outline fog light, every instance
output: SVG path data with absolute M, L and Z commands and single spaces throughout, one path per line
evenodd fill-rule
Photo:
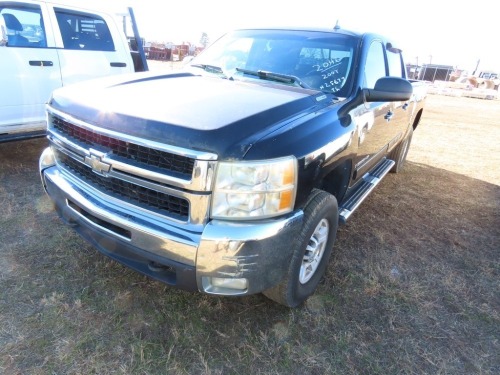
M 247 288 L 248 284 L 247 279 L 243 278 L 220 278 L 212 277 L 211 280 L 211 284 L 215 287 L 227 288 L 234 289 L 243 290 Z
M 52 166 L 56 163 L 54 154 L 51 148 L 47 147 L 42 153 L 39 159 L 39 171 L 41 172 L 45 169 Z
M 248 280 L 245 278 L 230 278 L 208 277 L 203 277 L 202 280 L 203 288 L 205 292 L 210 294 L 225 295 L 232 295 L 243 294 L 247 290 L 248 286 Z
M 48 168 L 55 165 L 56 163 L 54 154 L 51 148 L 47 147 L 42 153 L 39 159 L 39 171 L 42 184 L 43 188 L 47 193 L 47 189 L 43 171 Z

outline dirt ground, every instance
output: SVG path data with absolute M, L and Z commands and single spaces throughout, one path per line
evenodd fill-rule
M 421 125 L 415 131 L 405 170 L 398 175 L 390 174 L 339 231 L 327 274 L 316 294 L 298 309 L 286 309 L 259 295 L 240 298 L 220 298 L 178 291 L 142 276 L 104 257 L 60 221 L 43 191 L 38 174 L 38 158 L 48 141 L 43 139 L 0 144 L 0 374 L 390 374 L 500 374 L 500 167 L 500 101 L 429 95 Z

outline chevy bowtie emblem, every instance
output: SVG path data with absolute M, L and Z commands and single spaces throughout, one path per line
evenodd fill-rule
M 84 160 L 86 164 L 92 168 L 92 171 L 100 175 L 105 175 L 105 173 L 109 172 L 111 167 L 111 165 L 104 162 L 102 160 L 106 155 L 107 154 L 103 153 L 93 150 L 90 150 L 90 156 L 85 156 Z

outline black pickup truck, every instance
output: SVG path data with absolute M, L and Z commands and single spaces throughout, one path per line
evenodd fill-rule
M 401 50 L 380 35 L 350 33 L 337 27 L 331 30 L 287 29 L 244 29 L 228 33 L 195 58 L 181 71 L 164 74 L 140 73 L 91 81 L 56 90 L 47 106 L 49 148 L 40 156 L 40 171 L 44 188 L 53 201 L 61 218 L 104 254 L 146 275 L 181 289 L 219 295 L 236 296 L 261 293 L 281 304 L 292 307 L 298 306 L 314 292 L 327 267 L 339 223 L 345 222 L 358 206 L 389 171 L 399 172 L 403 166 L 414 131 L 421 119 L 426 93 L 421 83 L 408 81 Z

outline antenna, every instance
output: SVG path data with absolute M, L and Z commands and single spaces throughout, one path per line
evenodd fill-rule
M 333 29 L 335 30 L 339 30 L 340 28 L 339 24 L 339 20 L 337 19 L 336 23 Z

